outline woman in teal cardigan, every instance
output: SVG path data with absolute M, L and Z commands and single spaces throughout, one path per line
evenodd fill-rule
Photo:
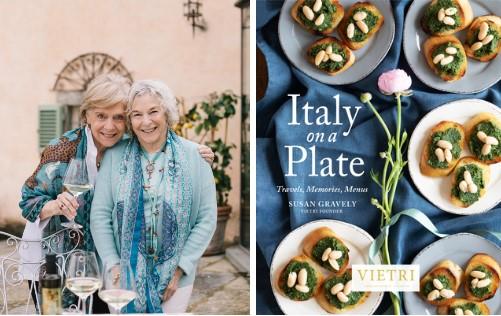
M 128 110 L 128 121 L 134 136 L 106 152 L 96 184 L 91 214 L 91 231 L 100 257 L 107 264 L 130 263 L 136 279 L 137 297 L 128 307 L 128 312 L 181 313 L 186 309 L 195 277 L 198 261 L 207 247 L 216 228 L 217 213 L 215 183 L 210 166 L 197 153 L 197 145 L 176 135 L 170 128 L 177 122 L 179 117 L 174 96 L 164 84 L 158 81 L 144 80 L 133 84 L 129 93 Z

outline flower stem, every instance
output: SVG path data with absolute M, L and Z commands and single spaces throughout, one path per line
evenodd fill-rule
M 369 100 L 367 103 L 370 108 L 380 123 L 384 130 L 389 141 L 391 139 L 391 135 L 388 128 L 386 124 L 378 112 Z

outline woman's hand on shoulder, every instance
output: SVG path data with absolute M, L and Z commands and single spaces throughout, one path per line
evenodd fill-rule
M 207 163 L 212 164 L 213 161 L 215 156 L 214 152 L 211 149 L 211 148 L 205 145 L 200 145 L 202 144 L 198 145 L 198 149 L 199 153 L 201 156 Z
M 172 279 L 167 286 L 163 295 L 162 301 L 165 302 L 169 300 L 173 295 L 177 289 L 179 280 L 181 277 L 183 273 L 183 271 L 178 267 L 176 270 Z
M 78 206 L 78 202 L 75 197 L 68 192 L 63 192 L 58 195 L 56 200 L 52 200 L 46 203 L 42 209 L 40 215 L 40 219 L 43 220 L 52 216 L 60 215 L 64 216 L 69 220 L 74 219 L 77 213 Z

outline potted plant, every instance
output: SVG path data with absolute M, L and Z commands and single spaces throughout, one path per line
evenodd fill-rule
M 205 100 L 194 105 L 186 112 L 184 100 L 179 99 L 182 114 L 179 122 L 174 129 L 177 133 L 184 137 L 188 138 L 189 131 L 193 130 L 196 136 L 190 138 L 198 143 L 205 144 L 210 147 L 215 154 L 214 163 L 211 165 L 216 185 L 218 211 L 217 228 L 209 246 L 204 255 L 212 255 L 224 252 L 224 240 L 226 224 L 231 212 L 231 207 L 228 203 L 228 196 L 232 188 L 231 183 L 231 179 L 227 173 L 227 169 L 232 159 L 231 150 L 237 147 L 232 143 L 228 143 L 228 128 L 229 118 L 233 117 L 236 113 L 237 96 L 232 91 L 227 91 L 220 93 L 213 93 Z M 222 130 L 222 133 L 215 133 Z

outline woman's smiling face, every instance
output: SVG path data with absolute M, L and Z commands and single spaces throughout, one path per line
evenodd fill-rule
M 155 96 L 146 93 L 136 97 L 130 111 L 130 120 L 133 132 L 137 137 L 142 147 L 149 152 L 157 151 L 161 149 L 165 142 L 168 127 L 164 107 L 160 104 L 159 99 Z
M 86 112 L 86 120 L 91 130 L 94 142 L 98 149 L 110 148 L 120 141 L 126 130 L 126 120 L 124 108 L 124 104 L 115 104 L 115 105 L 103 108 L 95 108 L 91 109 Z

